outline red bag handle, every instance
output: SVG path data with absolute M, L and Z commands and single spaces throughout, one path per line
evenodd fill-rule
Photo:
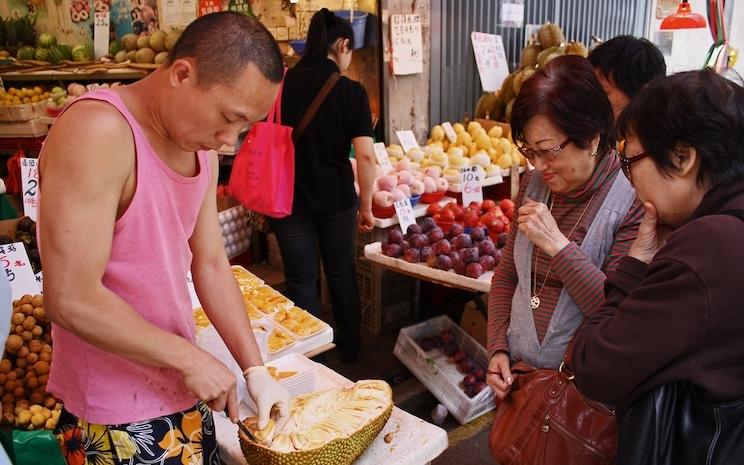
M 285 67 L 283 77 L 276 100 L 269 113 L 267 117 L 267 122 L 281 124 L 281 115 L 282 93 L 284 84 L 284 80 L 286 76 L 287 70 L 288 68 Z

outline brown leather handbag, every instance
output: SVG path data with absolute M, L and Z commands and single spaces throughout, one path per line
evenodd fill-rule
M 498 465 L 554 465 L 559 464 L 586 465 L 613 464 L 616 449 L 616 419 L 613 411 L 602 404 L 586 398 L 578 390 L 573 381 L 573 376 L 562 363 L 560 370 L 536 369 L 520 361 L 512 367 L 512 372 L 517 374 L 510 395 L 498 405 L 489 437 L 489 446 Z

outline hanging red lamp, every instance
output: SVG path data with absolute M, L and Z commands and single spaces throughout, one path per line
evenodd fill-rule
M 688 1 L 681 1 L 676 12 L 664 18 L 660 26 L 660 30 L 690 29 L 707 27 L 707 22 L 703 16 L 692 12 L 692 9 Z

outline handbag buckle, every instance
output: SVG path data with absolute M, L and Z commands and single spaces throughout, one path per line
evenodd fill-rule
M 558 372 L 563 373 L 568 377 L 566 378 L 570 381 L 574 380 L 575 377 L 573 373 L 571 373 L 565 363 L 566 362 L 561 362 L 560 367 L 559 365 Z

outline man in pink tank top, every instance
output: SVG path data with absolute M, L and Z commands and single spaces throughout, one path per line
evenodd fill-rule
M 237 136 L 253 122 L 264 118 L 276 97 L 283 72 L 281 54 L 271 35 L 259 22 L 236 13 L 215 13 L 198 18 L 185 30 L 164 65 L 136 84 L 89 94 L 71 104 L 52 127 L 41 155 L 40 233 L 45 271 L 45 308 L 52 321 L 55 349 L 48 389 L 65 403 L 57 433 L 69 465 L 85 463 L 85 456 L 110 464 L 153 463 L 219 463 L 211 410 L 224 411 L 237 422 L 236 378 L 225 365 L 194 344 L 195 331 L 185 274 L 191 269 L 197 294 L 209 318 L 244 372 L 247 389 L 258 407 L 261 427 L 267 425 L 274 406 L 277 422 L 286 421 L 290 395 L 266 371 L 221 241 L 216 208 L 217 156 L 209 150 L 236 143 Z

